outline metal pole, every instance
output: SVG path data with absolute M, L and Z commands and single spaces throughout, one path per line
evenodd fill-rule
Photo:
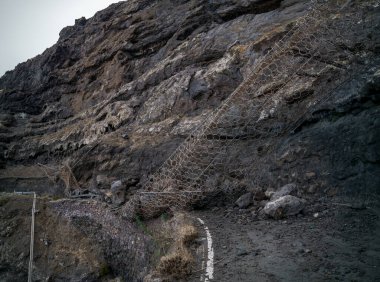
M 34 233 L 35 215 L 36 196 L 36 194 L 37 193 L 33 192 L 34 196 L 33 198 L 32 215 L 31 227 L 30 246 L 30 255 L 28 273 L 28 282 L 31 282 L 32 280 L 32 276 L 33 260 L 33 256 L 34 238 Z

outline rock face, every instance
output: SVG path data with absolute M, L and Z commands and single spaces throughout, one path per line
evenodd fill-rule
M 68 163 L 79 186 L 84 189 L 96 181 L 97 175 L 105 175 L 111 179 L 136 179 L 130 190 L 135 191 L 163 162 L 194 128 L 202 124 L 209 115 L 239 84 L 273 44 L 287 32 L 297 18 L 305 13 L 309 4 L 304 1 L 157 1 L 136 1 L 117 2 L 89 19 L 78 19 L 75 24 L 62 30 L 58 42 L 42 54 L 20 65 L 0 78 L 0 184 L 1 190 L 34 190 L 44 193 L 63 193 L 66 183 L 60 173 L 61 164 Z M 316 108 L 309 119 L 302 124 L 293 135 L 258 141 L 250 156 L 257 158 L 257 167 L 253 167 L 252 174 L 257 174 L 259 168 L 264 168 L 258 184 L 263 187 L 278 187 L 290 182 L 300 184 L 301 190 L 312 185 L 317 193 L 331 187 L 344 187 L 353 191 L 364 184 L 371 191 L 379 185 L 379 116 L 378 112 L 379 70 L 375 67 L 353 79 L 345 89 L 338 91 L 331 101 Z M 376 66 L 379 49 L 378 8 L 367 2 L 368 21 L 359 37 L 354 37 L 342 27 L 342 36 L 347 36 L 341 44 L 356 54 L 366 54 L 363 63 Z M 300 74 L 300 78 L 287 87 L 288 105 L 279 105 L 277 111 L 289 114 L 301 98 L 306 104 L 314 86 L 308 74 Z M 223 175 L 216 182 L 221 187 L 225 181 L 239 181 L 237 174 Z M 311 179 L 303 176 L 300 171 L 315 171 L 319 177 Z M 271 116 L 269 111 L 262 113 L 262 119 Z M 352 9 L 359 3 L 351 3 Z
M 119 205 L 130 198 L 162 164 L 194 129 L 204 124 L 211 114 L 247 77 L 273 46 L 294 27 L 296 20 L 307 12 L 310 2 L 298 0 L 231 0 L 227 1 L 175 0 L 129 0 L 112 5 L 89 19 L 79 18 L 73 26 L 64 28 L 57 43 L 42 54 L 21 64 L 0 78 L 0 191 L 36 191 L 40 193 L 64 195 L 64 191 L 92 190 Z M 278 188 L 290 183 L 297 185 L 297 193 L 312 198 L 314 194 L 360 196 L 378 195 L 380 182 L 380 8 L 376 1 L 348 1 L 344 7 L 351 16 L 362 10 L 364 16 L 354 24 L 342 21 L 332 42 L 337 51 L 324 58 L 316 56 L 326 73 L 300 67 L 292 80 L 282 86 L 281 78 L 273 83 L 262 85 L 264 94 L 246 102 L 259 114 L 258 120 L 266 120 L 268 137 L 260 133 L 246 137 L 242 131 L 239 145 L 230 150 L 223 170 L 218 171 L 204 182 L 205 189 L 217 191 L 199 205 L 234 203 L 240 195 L 251 189 Z M 102 212 L 92 207 L 87 211 L 70 202 L 58 204 L 57 210 L 72 212 L 68 216 L 83 233 L 112 245 L 115 239 L 111 229 L 99 234 L 92 229 L 108 223 L 102 219 Z M 296 214 L 305 202 L 290 195 L 291 186 L 284 186 L 277 194 L 264 208 L 269 216 Z M 336 70 L 347 70 L 352 76 L 333 89 L 327 89 L 331 94 L 329 99 L 314 106 L 317 90 L 340 78 L 334 74 Z M 105 255 L 116 257 L 111 267 L 124 269 L 124 257 L 129 254 L 130 243 L 117 238 L 116 242 L 122 251 Z M 304 114 L 304 107 L 311 111 L 286 134 L 275 134 Z M 144 278 L 123 270 L 115 273 L 128 280 Z M 354 66 L 363 66 L 356 69 L 345 61 L 347 52 L 357 59 Z M 256 106 L 267 98 L 275 106 L 261 109 Z M 136 274 L 147 265 L 145 256 L 142 262 L 136 262 Z M 81 229 L 81 220 L 86 222 L 89 217 L 93 221 L 89 229 Z M 284 101 L 280 103 L 269 94 L 278 91 Z M 120 180 L 122 184 L 109 189 L 113 180 Z M 238 167 L 248 168 L 249 174 L 242 174 Z M 299 53 L 299 61 L 308 59 L 306 54 Z M 264 193 L 255 200 L 263 200 L 268 196 Z M 340 12 L 330 18 L 344 18 Z

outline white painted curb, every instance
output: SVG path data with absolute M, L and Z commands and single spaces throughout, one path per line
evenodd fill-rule
M 213 279 L 214 267 L 214 250 L 212 244 L 212 238 L 208 228 L 205 224 L 203 220 L 199 218 L 197 218 L 199 222 L 203 225 L 204 228 L 206 233 L 207 243 L 207 248 L 208 250 L 207 255 L 206 272 L 205 276 L 204 281 L 207 282 L 211 279 Z

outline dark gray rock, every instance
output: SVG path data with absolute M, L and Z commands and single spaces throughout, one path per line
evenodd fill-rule
M 248 207 L 248 206 L 252 204 L 253 200 L 253 196 L 252 192 L 248 192 L 240 197 L 239 198 L 235 203 L 240 209 L 244 209 Z
M 287 195 L 294 195 L 296 191 L 296 184 L 292 183 L 288 184 L 287 184 L 282 187 L 277 191 L 270 197 L 271 201 L 273 201 Z
M 98 189 L 108 189 L 110 187 L 111 181 L 106 175 L 97 175 L 96 178 L 96 184 Z
M 264 213 L 269 216 L 273 218 L 279 219 L 284 217 L 298 214 L 305 207 L 306 201 L 302 199 L 290 195 L 286 195 L 275 200 L 268 202 L 265 206 L 263 210 Z
M 114 191 L 118 190 L 122 188 L 122 181 L 120 180 L 115 180 L 117 181 L 113 181 L 111 185 L 111 190 Z

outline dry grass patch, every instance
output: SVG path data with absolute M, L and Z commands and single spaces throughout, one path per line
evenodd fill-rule
M 199 236 L 198 231 L 193 225 L 185 225 L 179 229 L 179 239 L 182 244 L 186 246 L 190 245 L 195 239 Z
M 164 276 L 171 276 L 172 278 L 179 279 L 191 274 L 193 264 L 194 260 L 192 254 L 185 248 L 181 247 L 174 252 L 164 256 L 160 260 L 157 269 L 160 274 Z
M 172 219 L 163 224 L 162 228 L 171 239 L 171 245 L 168 249 L 167 253 L 159 259 L 156 270 L 156 274 L 165 281 L 168 279 L 168 281 L 179 281 L 192 273 L 194 262 L 194 258 L 191 251 L 191 245 L 198 236 L 198 232 L 196 228 L 192 223 L 192 220 L 188 218 L 185 214 L 180 213 L 175 215 Z

